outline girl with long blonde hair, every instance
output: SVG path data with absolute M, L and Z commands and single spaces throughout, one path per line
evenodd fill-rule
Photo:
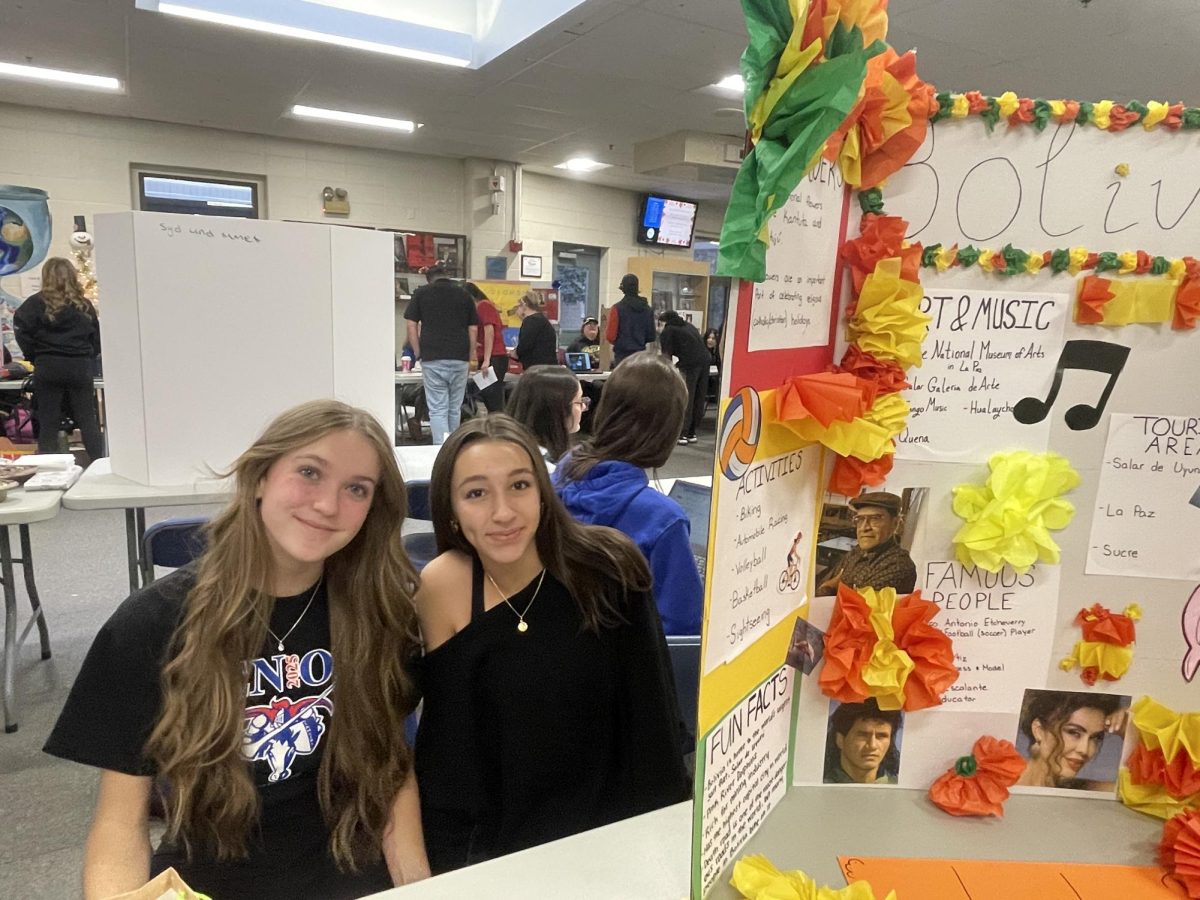
M 407 508 L 405 488 L 387 434 L 366 411 L 323 399 L 284 412 L 232 466 L 235 498 L 207 527 L 208 548 L 198 561 L 130 596 L 100 630 L 45 750 L 101 769 L 99 796 L 85 854 L 84 895 L 89 900 L 132 890 L 169 865 L 175 867 L 194 890 L 215 896 L 356 898 L 428 874 L 404 719 L 417 700 L 407 667 L 419 648 L 413 599 L 417 577 L 402 548 L 399 530 Z M 163 844 L 152 853 L 146 830 L 151 793 L 155 784 L 163 787 L 167 826 Z
M 64 415 L 64 402 L 69 403 L 71 416 L 80 430 L 87 453 L 93 460 L 105 455 L 94 398 L 93 379 L 93 361 L 100 352 L 99 322 L 95 308 L 84 294 L 73 264 L 65 258 L 53 257 L 43 265 L 41 290 L 27 299 L 17 308 L 13 321 L 16 340 L 27 361 L 34 365 L 34 389 L 37 402 L 38 440 L 39 452 L 58 452 L 58 434 Z

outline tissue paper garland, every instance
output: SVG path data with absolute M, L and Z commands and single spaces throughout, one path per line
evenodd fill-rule
M 884 51 L 884 41 L 869 36 L 886 30 L 886 1 L 827 3 L 789 2 L 785 0 L 743 0 L 749 42 L 739 66 L 745 82 L 744 104 L 752 148 L 745 156 L 735 178 L 721 234 L 718 273 L 757 282 L 765 280 L 767 228 L 770 217 L 781 208 L 806 172 L 815 165 L 825 144 L 858 103 L 870 58 Z
M 794 870 L 784 872 L 776 868 L 764 855 L 751 855 L 738 860 L 734 866 L 731 881 L 732 886 L 747 900 L 877 900 L 869 883 L 860 881 L 840 889 L 817 885 L 815 881 L 802 871 Z M 884 900 L 896 900 L 895 892 L 891 891 Z
M 1083 639 L 1076 643 L 1070 656 L 1060 661 L 1060 668 L 1068 672 L 1077 665 L 1081 667 L 1081 677 L 1085 684 L 1094 685 L 1098 679 L 1114 682 L 1126 673 L 1133 660 L 1133 646 L 1136 636 L 1134 623 L 1141 617 L 1141 608 L 1136 604 L 1129 604 L 1121 614 L 1114 613 L 1099 604 L 1095 604 L 1089 609 L 1081 609 L 1073 621 L 1083 629 Z
M 986 96 L 977 90 L 961 93 L 939 92 L 935 98 L 938 108 L 930 120 L 935 122 L 947 117 L 964 118 L 970 115 L 980 116 L 990 132 L 1002 118 L 1012 127 L 1030 123 L 1040 132 L 1049 124 L 1090 124 L 1102 130 L 1119 132 L 1138 122 L 1147 132 L 1160 126 L 1171 131 L 1200 128 L 1200 108 L 1186 107 L 1182 102 L 1170 104 L 1159 101 L 1116 103 L 1110 99 L 1093 102 L 1059 99 L 1055 100 L 1020 98 L 1013 92 L 1006 92 L 997 97 Z
M 1134 323 L 1148 324 L 1172 321 L 1179 281 L 1169 278 L 1149 278 L 1138 281 L 1116 281 L 1098 276 L 1086 276 L 1079 284 L 1075 314 L 1076 321 L 1081 324 L 1095 324 L 1118 326 Z
M 825 640 L 825 663 L 818 681 L 823 693 L 842 702 L 859 702 L 873 696 L 881 709 L 911 711 L 939 705 L 943 694 L 958 678 L 950 638 L 930 623 L 940 608 L 934 603 L 921 598 L 919 591 L 898 598 L 894 588 L 856 590 L 842 583 L 838 590 L 831 621 Z
M 1146 814 L 1166 819 L 1186 810 L 1200 806 L 1200 791 L 1196 790 L 1200 781 L 1200 713 L 1178 713 L 1148 697 L 1142 697 L 1131 707 L 1132 721 L 1140 740 L 1118 778 L 1120 799 L 1128 806 Z
M 1011 742 L 984 735 L 975 742 L 970 756 L 960 758 L 954 767 L 938 778 L 931 787 L 929 793 L 931 801 L 945 812 L 958 816 L 1003 816 L 1003 803 L 1009 796 L 1008 788 L 1017 783 L 1027 764 Z
M 1177 815 L 1165 823 L 1158 854 L 1160 864 L 1178 880 L 1186 891 L 1189 898 L 1200 898 L 1200 814 L 1194 810 Z
M 985 485 L 964 484 L 954 487 L 953 510 L 965 523 L 953 538 L 957 558 L 963 565 L 976 566 L 990 572 L 998 572 L 1006 563 L 1023 573 L 1036 562 L 1059 563 L 1059 549 L 1049 531 L 1064 529 L 1074 516 L 1074 505 L 1058 497 L 1080 483 L 1079 475 L 1065 458 L 1055 453 L 1034 453 L 1027 451 L 995 453 L 989 460 L 990 473 Z

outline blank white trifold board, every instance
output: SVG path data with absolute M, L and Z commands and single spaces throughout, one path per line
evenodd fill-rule
M 142 212 L 125 212 L 96 216 L 97 272 L 102 289 L 101 328 L 104 352 L 106 409 L 113 472 L 141 483 L 163 485 L 186 483 L 228 466 L 281 410 L 314 398 L 333 397 L 370 410 L 390 434 L 394 426 L 394 315 L 391 235 L 378 232 L 322 225 Z

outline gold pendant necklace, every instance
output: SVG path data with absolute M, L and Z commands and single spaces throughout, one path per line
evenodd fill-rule
M 519 612 L 512 604 L 509 599 L 499 587 L 491 575 L 485 572 L 489 581 L 505 603 L 518 618 L 517 631 L 523 633 L 529 629 L 525 618 L 537 597 L 543 582 L 546 570 L 543 568 L 533 595 L 523 612 Z

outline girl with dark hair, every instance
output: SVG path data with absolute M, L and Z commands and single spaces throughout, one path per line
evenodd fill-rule
M 475 303 L 478 319 L 477 344 L 473 351 L 481 371 L 490 365 L 498 380 L 480 392 L 480 396 L 489 412 L 502 412 L 505 405 L 505 395 L 504 380 L 508 370 L 509 360 L 503 337 L 503 323 L 495 306 L 474 282 L 466 282 L 464 287 Z
M 417 579 L 399 540 L 407 497 L 389 436 L 369 413 L 329 399 L 285 411 L 232 466 L 235 498 L 208 526 L 208 549 L 197 562 L 166 576 L 126 600 L 97 635 L 45 750 L 101 769 L 99 793 L 84 860 L 84 897 L 93 900 L 133 890 L 170 865 L 193 889 L 217 897 L 358 897 L 428 875 L 410 752 L 404 740 L 404 718 L 417 701 L 406 667 L 419 649 L 413 598 Z M 167 833 L 153 853 L 147 828 L 154 779 L 165 788 Z
M 105 455 L 95 402 L 93 379 L 94 360 L 100 354 L 100 338 L 97 312 L 91 302 L 85 297 L 73 264 L 65 258 L 53 257 L 43 265 L 41 290 L 31 296 L 18 307 L 13 319 L 15 337 L 27 361 L 34 365 L 34 390 L 37 403 L 38 448 L 41 453 L 58 453 L 58 433 L 64 414 L 64 402 L 69 404 L 70 413 L 80 430 L 88 456 L 93 460 Z
M 1021 712 L 1019 730 L 1029 742 L 1027 767 L 1017 783 L 1022 785 L 1102 791 L 1115 790 L 1115 780 L 1099 781 L 1079 778 L 1079 773 L 1098 753 L 1107 735 L 1114 734 L 1122 740 L 1128 717 L 1127 698 L 1109 694 L 1047 691 L 1028 691 Z
M 627 357 L 610 375 L 595 415 L 592 438 L 576 447 L 559 465 L 554 474 L 555 485 L 567 509 L 583 523 L 614 527 L 632 538 L 649 563 L 653 579 L 654 597 L 667 635 L 699 635 L 704 592 L 691 546 L 689 517 L 678 503 L 651 487 L 645 470 L 663 466 L 674 448 L 688 407 L 688 393 L 679 374 L 667 359 L 655 351 L 643 351 Z
M 556 462 L 569 450 L 571 435 L 579 431 L 582 416 L 591 402 L 583 396 L 582 387 L 574 373 L 562 366 L 535 366 L 523 373 L 507 406 L 507 413 L 528 429 L 534 436 L 550 462 Z
M 665 643 L 649 593 L 650 575 L 636 548 L 619 532 L 575 523 L 556 498 L 533 437 L 509 416 L 493 415 L 465 423 L 447 440 L 434 465 L 431 481 L 432 515 L 440 554 L 423 569 L 416 604 L 426 647 L 422 677 L 424 706 L 416 743 L 416 762 L 425 837 L 433 872 L 445 871 L 512 852 L 685 800 L 689 792 L 682 759 L 677 701 Z

